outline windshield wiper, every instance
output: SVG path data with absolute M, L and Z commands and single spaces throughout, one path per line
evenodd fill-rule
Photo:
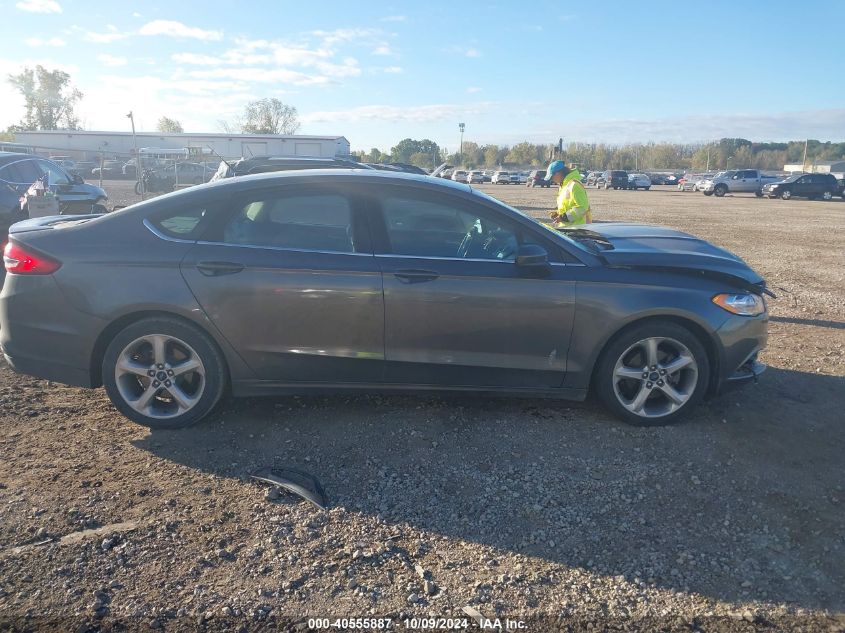
M 604 236 L 594 231 L 588 229 L 569 227 L 561 227 L 556 229 L 568 237 L 584 244 L 596 251 L 610 250 L 614 250 L 613 244 Z

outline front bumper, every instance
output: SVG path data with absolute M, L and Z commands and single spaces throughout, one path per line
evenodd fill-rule
M 721 352 L 716 375 L 717 379 L 712 387 L 713 393 L 722 393 L 756 380 L 765 370 L 765 366 L 758 361 L 758 355 L 767 346 L 769 314 L 765 313 L 756 317 L 731 316 L 716 332 L 721 348 Z

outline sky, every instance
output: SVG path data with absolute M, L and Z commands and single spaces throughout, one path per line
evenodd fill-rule
M 87 0 L 0 0 L 6 35 L 0 38 L 0 76 L 38 65 L 67 71 L 84 96 L 77 108 L 84 130 L 127 130 L 132 109 L 138 131 L 153 131 L 160 116 L 178 119 L 187 132 L 221 132 L 220 121 L 234 122 L 250 100 L 273 96 L 298 109 L 302 134 L 346 136 L 354 150 L 388 149 L 404 138 L 429 138 L 452 152 L 460 143 L 459 123 L 466 123 L 464 139 L 479 143 L 556 142 L 699 142 L 732 136 L 764 141 L 805 139 L 845 141 L 845 82 L 840 67 L 845 58 L 845 0 L 740 0 L 699 3 L 602 1 L 596 3 L 537 0 L 530 2 L 425 2 L 265 1 L 92 2 Z M 23 101 L 5 81 L 0 96 L 0 130 L 23 117 Z

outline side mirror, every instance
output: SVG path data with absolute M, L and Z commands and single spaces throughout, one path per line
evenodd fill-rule
M 515 262 L 518 268 L 522 271 L 533 276 L 538 276 L 548 274 L 551 269 L 548 259 L 548 252 L 541 246 L 534 244 L 524 244 L 518 248 Z

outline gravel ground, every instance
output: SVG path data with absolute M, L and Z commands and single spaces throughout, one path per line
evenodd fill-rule
M 477 627 L 470 614 L 522 620 L 528 629 L 607 627 L 674 630 L 845 630 L 845 496 L 843 475 L 845 387 L 845 202 L 768 201 L 740 195 L 718 199 L 661 188 L 646 192 L 589 191 L 596 219 L 661 223 L 698 234 L 743 256 L 774 286 L 770 346 L 761 359 L 771 366 L 758 385 L 709 401 L 677 427 L 638 429 L 620 424 L 594 403 L 460 397 L 298 397 L 229 401 L 197 429 L 155 433 L 120 418 L 101 391 L 86 391 L 29 379 L 0 366 L 0 631 L 12 630 L 237 629 L 307 627 L 307 617 L 390 616 L 398 629 L 404 616 L 458 617 Z M 275 500 L 247 477 L 252 470 L 277 463 L 314 472 L 326 489 L 330 509 L 325 512 L 286 494 Z M 553 204 L 553 190 L 487 186 L 486 191 L 530 213 L 544 216 Z M 106 183 L 114 204 L 130 202 L 129 183 Z

